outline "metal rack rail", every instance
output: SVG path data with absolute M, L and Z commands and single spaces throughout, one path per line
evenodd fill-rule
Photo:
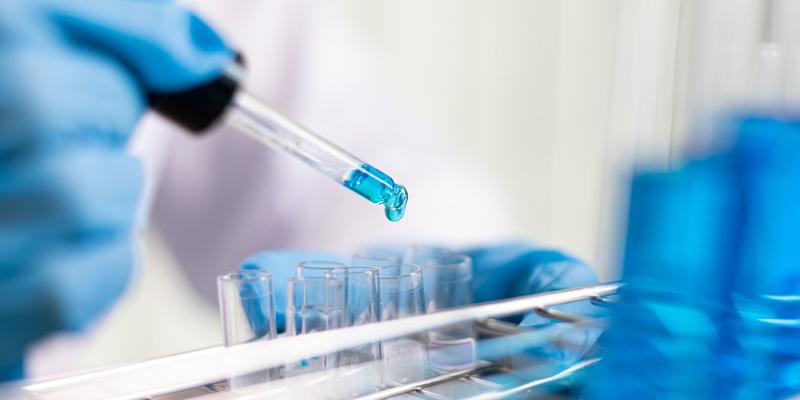
M 143 399 L 176 400 L 193 398 L 212 399 L 245 398 L 263 398 L 229 394 L 222 383 L 230 376 L 241 375 L 276 367 L 317 355 L 333 353 L 361 344 L 366 340 L 375 341 L 389 340 L 418 332 L 473 321 L 483 337 L 501 337 L 519 334 L 521 330 L 515 325 L 506 323 L 497 319 L 534 310 L 542 317 L 569 323 L 584 324 L 592 322 L 587 316 L 569 314 L 551 308 L 556 305 L 588 300 L 599 306 L 607 306 L 614 302 L 607 297 L 616 293 L 622 284 L 606 283 L 485 303 L 419 316 L 361 326 L 251 343 L 226 348 L 216 347 L 147 361 L 28 384 L 22 388 L 27 398 L 45 400 L 80 399 Z M 474 383 L 495 389 L 476 393 L 474 398 L 483 400 L 508 397 L 567 377 L 598 362 L 598 359 L 587 359 L 549 377 L 520 382 L 513 386 L 496 384 L 482 378 L 491 373 L 512 373 L 504 363 L 479 363 L 465 370 L 443 373 L 427 379 L 386 389 L 360 397 L 363 400 L 398 398 L 448 399 L 430 389 L 451 382 Z

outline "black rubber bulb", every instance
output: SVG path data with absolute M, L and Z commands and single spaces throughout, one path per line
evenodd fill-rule
M 241 78 L 244 64 L 241 55 L 237 55 L 233 65 L 225 70 L 219 77 L 203 85 L 180 92 L 174 93 L 149 93 L 148 98 L 150 106 L 153 110 L 191 132 L 195 134 L 201 134 L 214 124 L 224 113 L 241 84 Z

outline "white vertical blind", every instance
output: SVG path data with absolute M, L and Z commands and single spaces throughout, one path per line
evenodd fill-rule
M 624 233 L 629 183 L 633 168 L 665 168 L 669 166 L 672 142 L 672 120 L 677 47 L 682 3 L 678 1 L 644 0 L 623 0 L 620 4 L 614 55 L 613 84 L 610 109 L 606 116 L 609 128 L 605 140 L 604 172 L 598 217 L 600 221 L 599 228 L 595 233 L 598 264 L 604 267 L 607 274 L 618 272 L 620 240 Z

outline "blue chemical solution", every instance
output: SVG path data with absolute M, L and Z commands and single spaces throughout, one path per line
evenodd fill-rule
M 365 164 L 358 169 L 354 170 L 349 178 L 343 182 L 343 185 L 370 201 L 376 204 L 383 204 L 385 208 L 385 216 L 391 221 L 398 221 L 404 216 L 408 197 L 406 189 L 401 185 L 397 184 L 387 175 L 381 171 L 369 165 Z

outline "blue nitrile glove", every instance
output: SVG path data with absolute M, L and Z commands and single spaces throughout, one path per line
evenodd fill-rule
M 459 252 L 471 256 L 473 261 L 473 285 L 475 302 L 484 302 L 544 292 L 571 288 L 598 283 L 596 275 L 590 267 L 574 258 L 556 250 L 543 248 L 520 242 L 511 242 L 498 245 L 476 247 Z M 514 320 L 522 326 L 537 327 L 551 324 L 551 321 L 534 313 L 528 313 L 520 320 Z M 589 311 L 595 311 L 593 307 L 584 302 L 577 302 L 557 307 L 558 310 L 584 315 Z
M 55 330 L 79 330 L 109 305 L 124 289 L 133 265 L 131 236 L 142 180 L 139 164 L 125 153 L 126 141 L 146 107 L 146 93 L 166 93 L 186 89 L 214 78 L 232 58 L 232 53 L 214 32 L 194 15 L 168 2 L 120 0 L 3 0 L 0 4 L 0 260 L 0 381 L 22 377 L 22 353 L 30 343 Z
M 583 286 L 598 283 L 597 277 L 590 267 L 574 258 L 556 250 L 543 248 L 520 242 L 511 242 L 492 246 L 482 246 L 459 252 L 473 257 L 473 285 L 474 299 L 477 303 Z M 600 329 L 577 328 L 568 324 L 562 324 L 540 316 L 534 312 L 529 312 L 522 317 L 510 318 L 511 322 L 517 323 L 522 327 L 535 328 L 539 330 L 547 329 L 553 335 L 553 342 L 544 345 L 515 350 L 540 361 L 546 361 L 547 365 L 538 370 L 550 372 L 561 369 L 574 363 L 594 344 L 600 333 Z M 554 306 L 553 309 L 582 316 L 595 316 L 604 311 L 586 301 Z

